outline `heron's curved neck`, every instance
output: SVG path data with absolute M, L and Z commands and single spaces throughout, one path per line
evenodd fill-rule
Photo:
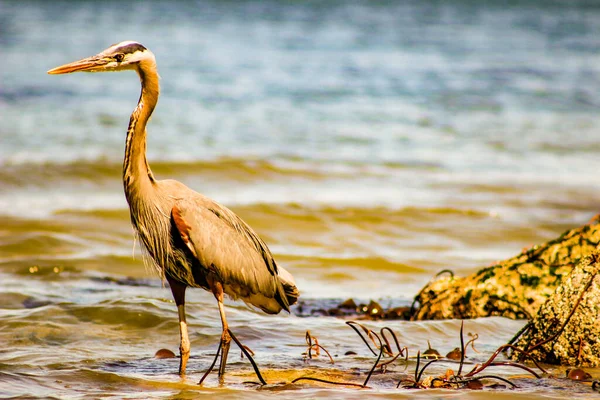
M 159 95 L 159 78 L 154 60 L 145 60 L 141 62 L 136 70 L 140 78 L 142 89 L 138 104 L 131 116 L 127 135 L 123 171 L 124 186 L 127 198 L 131 205 L 131 194 L 141 189 L 146 185 L 151 185 L 155 181 L 146 158 L 146 125 L 157 103 Z

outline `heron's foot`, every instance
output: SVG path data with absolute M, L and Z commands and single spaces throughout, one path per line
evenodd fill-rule
M 185 373 L 187 364 L 190 354 L 190 350 L 191 346 L 188 334 L 187 325 L 185 321 L 185 312 L 183 306 L 184 305 L 178 306 L 180 322 L 180 360 L 179 375 L 184 377 Z
M 179 375 L 184 376 L 185 374 L 185 369 L 187 365 L 187 361 L 190 357 L 190 341 L 187 336 L 187 329 L 185 334 L 181 335 L 181 342 L 179 345 L 179 356 L 180 354 L 179 363 Z
M 185 376 L 185 373 L 188 359 L 190 354 L 189 346 L 189 344 L 187 349 L 180 348 L 180 358 L 179 375 L 181 376 Z
M 221 358 L 218 377 L 222 377 L 224 374 L 229 350 L 231 342 L 231 337 L 228 329 L 224 330 L 223 331 L 221 339 Z

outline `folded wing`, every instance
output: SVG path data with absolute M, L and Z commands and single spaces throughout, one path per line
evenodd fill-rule
M 178 200 L 172 210 L 172 220 L 187 247 L 198 262 L 204 273 L 222 283 L 226 294 L 235 299 L 240 298 L 248 303 L 260 308 L 267 313 L 277 313 L 282 309 L 289 311 L 289 305 L 295 303 L 299 294 L 291 274 L 277 266 L 270 251 L 264 242 L 245 222 L 229 209 L 201 195 L 192 199 Z

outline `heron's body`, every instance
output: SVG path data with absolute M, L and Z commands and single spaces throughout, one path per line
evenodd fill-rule
M 198 287 L 211 290 L 209 279 L 221 281 L 225 293 L 235 300 L 240 299 L 270 314 L 275 314 L 284 309 L 288 312 L 290 302 L 285 295 L 285 286 L 287 282 L 279 279 L 282 268 L 275 265 L 272 255 L 262 240 L 238 217 L 231 210 L 196 192 L 176 180 L 160 180 L 153 183 L 153 197 L 147 201 L 130 201 L 132 225 L 136 228 L 138 237 L 154 263 L 160 267 L 159 273 L 163 274 L 171 281 L 176 281 L 190 287 Z M 222 268 L 228 265 L 235 268 Z
M 142 90 L 138 105 L 132 113 L 127 134 L 123 171 L 124 190 L 130 209 L 131 220 L 138 237 L 147 253 L 148 259 L 157 269 L 160 275 L 168 280 L 179 312 L 181 341 L 180 375 L 184 373 L 190 349 L 185 316 L 185 288 L 190 287 L 200 287 L 212 292 L 217 299 L 223 325 L 221 367 L 219 372 L 223 375 L 230 341 L 223 305 L 223 295 L 227 294 L 234 299 L 240 299 L 272 315 L 286 309 L 297 300 L 299 294 L 291 275 L 282 268 L 277 266 L 267 246 L 251 228 L 230 210 L 175 180 L 155 180 L 146 159 L 146 125 L 157 103 L 159 95 L 159 79 L 154 55 L 143 46 L 135 42 L 123 42 L 112 46 L 97 55 L 52 69 L 49 73 L 58 74 L 80 71 L 95 72 L 127 70 L 135 70 L 140 77 Z

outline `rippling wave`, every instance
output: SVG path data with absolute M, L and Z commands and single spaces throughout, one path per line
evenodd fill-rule
M 234 182 L 279 179 L 301 178 L 305 180 L 318 180 L 330 177 L 350 177 L 358 173 L 365 175 L 381 175 L 391 173 L 395 170 L 412 169 L 435 169 L 432 165 L 414 163 L 410 164 L 392 163 L 384 163 L 380 166 L 353 162 L 322 162 L 292 158 L 278 158 L 274 159 L 222 158 L 204 161 L 151 161 L 151 168 L 157 177 L 181 177 L 201 175 L 209 179 L 226 179 Z M 41 187 L 52 187 L 64 181 L 73 181 L 98 184 L 104 181 L 116 181 L 120 179 L 122 171 L 122 162 L 105 159 L 83 160 L 73 162 L 11 163 L 0 165 L 0 189 L 6 189 L 36 186 Z

